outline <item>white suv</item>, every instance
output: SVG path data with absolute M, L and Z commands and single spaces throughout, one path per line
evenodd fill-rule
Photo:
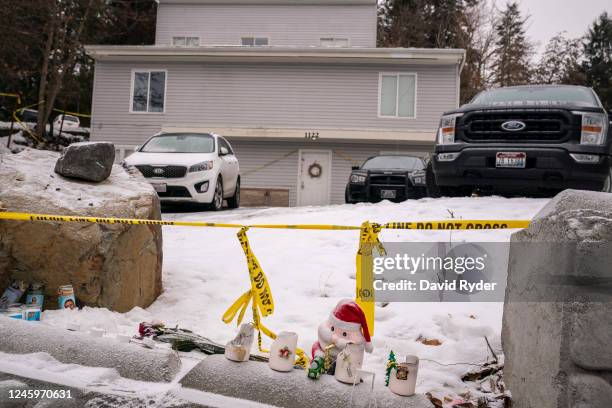
M 153 186 L 162 202 L 181 202 L 188 201 L 209 204 L 212 210 L 221 210 L 225 198 L 230 208 L 238 208 L 240 203 L 240 178 L 238 161 L 228 141 L 216 134 L 198 133 L 158 133 L 148 140 L 124 161 L 124 165 L 136 167 Z

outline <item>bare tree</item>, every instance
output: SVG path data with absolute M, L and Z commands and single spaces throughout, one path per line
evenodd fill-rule
M 566 32 L 561 32 L 552 38 L 547 45 L 534 72 L 534 80 L 539 83 L 546 84 L 564 84 L 585 85 L 586 78 L 581 66 L 583 57 L 582 38 L 566 38 Z

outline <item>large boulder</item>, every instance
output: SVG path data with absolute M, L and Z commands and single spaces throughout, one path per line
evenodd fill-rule
M 148 307 L 161 292 L 162 238 L 160 226 L 110 224 L 39 222 L 0 220 L 0 290 L 4 289 L 10 280 L 17 279 L 29 282 L 42 282 L 45 286 L 45 308 L 55 308 L 57 303 L 56 293 L 59 286 L 71 284 L 74 288 L 78 304 L 103 307 L 123 312 L 137 306 Z M 0 201 L 7 211 L 48 214 L 151 219 L 160 219 L 160 206 L 156 193 L 141 175 L 127 173 L 121 166 L 114 166 L 108 179 L 98 184 L 63 178 L 53 172 L 58 155 L 49 151 L 27 150 L 17 154 L 0 155 Z
M 609 343 L 612 338 L 612 223 L 612 194 L 570 190 L 566 190 L 549 202 L 535 218 L 530 227 L 512 235 L 503 321 L 502 339 L 505 356 L 505 380 L 513 396 L 513 406 L 547 408 L 608 408 L 612 406 L 612 348 Z
M 65 148 L 62 154 L 57 161 L 55 167 L 55 172 L 63 176 L 73 178 L 96 182 L 100 182 L 107 179 L 111 174 L 112 169 L 115 157 L 115 148 L 113 144 L 109 142 L 81 142 L 74 143 Z

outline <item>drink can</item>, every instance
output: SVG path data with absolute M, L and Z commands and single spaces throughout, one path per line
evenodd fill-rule
M 72 285 L 64 285 L 59 287 L 58 292 L 58 307 L 61 309 L 74 309 L 76 306 L 76 302 Z

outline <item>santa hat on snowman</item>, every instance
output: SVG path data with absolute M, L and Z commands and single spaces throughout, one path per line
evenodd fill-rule
M 336 306 L 330 314 L 328 319 L 319 326 L 319 341 L 313 345 L 313 356 L 320 354 L 328 344 L 334 344 L 337 348 L 342 349 L 349 343 L 363 344 L 366 352 L 370 353 L 373 351 L 373 347 L 367 322 L 364 312 L 357 303 L 349 299 L 342 299 Z

